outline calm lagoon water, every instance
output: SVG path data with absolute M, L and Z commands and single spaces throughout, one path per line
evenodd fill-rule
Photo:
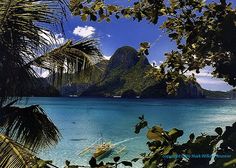
M 170 100 L 166 99 L 156 100 L 152 99 L 148 100 L 137 99 L 133 100 L 113 99 L 75 98 L 40 98 L 34 97 L 20 103 L 25 104 L 40 104 L 44 109 L 52 120 L 57 126 L 61 132 L 62 138 L 59 144 L 48 150 L 40 151 L 39 156 L 44 159 L 53 160 L 54 164 L 62 168 L 66 159 L 70 160 L 72 164 L 87 165 L 91 153 L 81 158 L 79 154 L 84 148 L 89 146 L 102 136 L 105 139 L 110 140 L 114 143 L 120 143 L 126 146 L 126 152 L 121 156 L 126 159 L 131 159 L 139 156 L 139 154 L 144 152 L 148 149 L 145 144 L 147 140 L 145 136 L 146 130 L 142 130 L 140 134 L 136 135 L 134 132 L 134 126 L 139 121 L 138 117 L 144 114 L 146 119 L 149 123 L 149 127 L 159 123 L 167 130 L 173 128 L 184 129 L 184 135 L 180 140 L 180 142 L 187 139 L 190 133 L 194 132 L 196 135 L 202 133 L 214 133 L 214 128 L 218 126 L 224 127 L 231 124 L 236 121 L 236 100 L 205 100 L 201 99 L 187 100 Z M 109 161 L 112 157 L 105 159 L 105 161 Z M 136 165 L 135 167 L 143 167 L 140 165 Z

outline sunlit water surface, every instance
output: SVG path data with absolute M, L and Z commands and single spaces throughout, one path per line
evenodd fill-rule
M 78 155 L 83 149 L 89 146 L 102 137 L 115 143 L 118 143 L 126 146 L 126 151 L 122 153 L 123 160 L 139 157 L 139 154 L 147 151 L 146 141 L 147 140 L 145 136 L 146 130 L 142 130 L 140 134 L 136 135 L 134 132 L 134 126 L 138 121 L 138 117 L 144 114 L 151 127 L 155 124 L 159 124 L 167 130 L 175 127 L 184 130 L 184 135 L 180 140 L 180 142 L 187 139 L 190 133 L 194 132 L 195 134 L 206 133 L 214 133 L 214 128 L 218 126 L 224 127 L 231 124 L 236 121 L 236 100 L 205 100 L 201 99 L 185 100 L 171 100 L 167 99 L 153 100 L 145 100 L 139 99 L 133 100 L 111 99 L 72 98 L 40 98 L 36 97 L 27 99 L 27 101 L 22 101 L 21 104 L 40 104 L 59 129 L 62 135 L 62 138 L 58 145 L 55 146 L 50 149 L 41 151 L 39 154 L 40 157 L 47 160 L 53 160 L 53 163 L 59 167 L 64 167 L 64 162 L 66 159 L 70 160 L 72 164 L 87 165 L 92 153 L 89 153 L 82 157 Z M 107 161 L 111 161 L 112 155 L 104 160 Z M 135 167 L 142 167 L 140 163 L 136 163 Z

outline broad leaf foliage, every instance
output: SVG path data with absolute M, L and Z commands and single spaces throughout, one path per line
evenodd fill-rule
M 55 0 L 57 1 L 49 0 L 45 1 L 33 0 L 1 0 L 0 3 L 0 71 L 0 101 L 0 105 L 2 106 L 9 96 L 19 96 L 23 95 L 24 90 L 28 88 L 33 85 L 35 75 L 34 71 L 28 63 L 37 56 L 37 53 L 44 51 L 49 45 L 52 41 L 47 37 L 49 36 L 47 32 L 50 32 L 50 26 L 55 25 L 61 23 L 64 12 L 63 3 L 61 0 Z
M 70 40 L 69 40 L 63 45 L 49 52 L 42 55 L 42 56 L 38 57 L 31 62 L 31 64 L 53 71 L 55 71 L 59 72 L 65 70 L 66 68 L 68 72 L 79 71 L 85 68 L 86 64 L 88 66 L 95 63 L 101 59 L 102 55 L 99 50 L 97 46 L 98 45 L 96 40 L 94 39 L 83 39 L 79 41 L 75 43 L 74 43 Z M 77 67 L 75 67 L 77 62 Z
M 11 106 L 23 95 L 26 90 L 31 88 L 34 84 L 36 75 L 29 62 L 37 57 L 37 55 L 47 49 L 53 38 L 48 38 L 51 26 L 61 23 L 65 12 L 63 5 L 65 3 L 60 0 L 49 0 L 45 1 L 33 0 L 0 0 L 0 120 L 1 132 L 28 147 L 34 150 L 57 143 L 60 135 L 58 130 L 52 122 L 47 117 L 42 109 L 37 106 L 32 106 L 24 108 L 15 107 Z M 14 142 L 1 136 L 0 147 L 1 147 L 0 162 L 0 167 L 25 167 L 28 163 L 23 156 L 24 150 L 18 146 L 15 146 Z
M 167 34 L 171 40 L 175 41 L 178 48 L 177 50 L 166 53 L 166 61 L 161 66 L 159 74 L 164 74 L 160 77 L 170 78 L 174 79 L 168 83 L 171 91 L 173 87 L 177 82 L 178 74 L 184 74 L 189 71 L 199 73 L 199 70 L 207 66 L 211 66 L 213 70 L 212 74 L 214 77 L 221 78 L 231 85 L 236 87 L 236 53 L 235 48 L 236 40 L 236 12 L 235 5 L 232 4 L 233 0 L 221 0 L 217 2 L 200 0 L 169 0 L 165 1 L 161 0 L 140 0 L 134 1 L 133 5 L 127 7 L 115 5 L 107 1 L 106 2 L 97 0 L 71 0 L 70 3 L 72 14 L 81 16 L 82 20 L 100 21 L 104 20 L 109 21 L 113 14 L 117 19 L 121 17 L 130 18 L 140 21 L 144 19 L 156 25 L 159 18 L 162 17 L 164 21 L 161 23 L 161 27 Z M 191 79 L 195 77 L 192 75 Z
M 0 121 L 0 125 L 3 129 L 4 134 L 13 138 L 17 140 L 18 142 L 27 147 L 34 150 L 55 144 L 59 141 L 60 134 L 59 131 L 49 118 L 47 116 L 43 110 L 42 108 L 37 105 L 33 105 L 28 107 L 23 108 L 11 106 L 8 106 L 1 109 Z
M 60 132 L 47 116 L 42 108 L 37 105 L 33 105 L 28 107 L 21 107 L 13 106 L 27 91 L 34 87 L 37 81 L 37 74 L 32 66 L 37 66 L 48 69 L 53 73 L 64 72 L 65 64 L 67 64 L 67 70 L 72 71 L 77 68 L 79 70 L 93 63 L 96 59 L 100 59 L 101 55 L 97 46 L 97 41 L 93 39 L 84 39 L 76 43 L 74 43 L 70 40 L 60 47 L 56 49 L 52 50 L 54 47 L 59 45 L 54 34 L 57 30 L 63 31 L 62 24 L 64 20 L 66 12 L 67 2 L 63 0 L 0 0 L 0 129 L 3 134 L 12 138 L 13 140 L 34 151 L 57 143 L 60 138 Z M 0 157 L 0 167 L 31 167 L 28 162 L 29 158 L 25 160 L 22 152 L 25 153 L 23 149 L 18 146 L 11 140 L 2 136 L 0 143 L 2 146 Z M 44 163 L 39 164 L 44 165 Z
M 0 163 L 0 167 L 3 168 L 35 168 L 50 168 L 46 165 L 51 165 L 50 161 L 45 161 L 41 160 L 35 156 L 32 152 L 21 145 L 17 143 L 8 137 L 4 135 L 0 134 L 0 157 L 1 155 Z

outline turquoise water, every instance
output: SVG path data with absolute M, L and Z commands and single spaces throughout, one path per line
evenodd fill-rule
M 145 115 L 145 119 L 149 121 L 149 126 L 153 126 L 155 124 L 160 124 L 167 130 L 175 127 L 184 130 L 184 136 L 179 140 L 181 141 L 186 140 L 190 133 L 194 132 L 195 134 L 206 133 L 214 133 L 214 128 L 218 126 L 224 127 L 231 124 L 236 121 L 236 100 L 203 100 L 199 99 L 195 100 L 169 100 L 165 99 L 161 100 L 145 100 L 139 99 L 133 100 L 111 99 L 72 98 L 29 98 L 26 104 L 40 104 L 60 130 L 62 135 L 62 138 L 59 144 L 48 150 L 41 151 L 39 154 L 43 159 L 53 160 L 54 164 L 60 167 L 64 167 L 64 162 L 67 158 L 74 164 L 86 165 L 91 155 L 91 153 L 81 158 L 79 154 L 84 148 L 89 146 L 102 136 L 105 139 L 111 140 L 114 143 L 120 143 L 126 146 L 126 152 L 122 154 L 122 157 L 126 159 L 130 159 L 138 157 L 140 153 L 142 153 L 147 150 L 146 143 L 147 140 L 145 136 L 146 130 L 142 130 L 140 134 L 136 135 L 134 132 L 134 127 L 138 120 L 138 116 Z M 134 167 L 141 167 L 140 163 Z M 109 161 L 110 157 L 105 160 Z

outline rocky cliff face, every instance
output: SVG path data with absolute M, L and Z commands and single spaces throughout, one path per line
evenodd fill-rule
M 146 57 L 138 57 L 138 53 L 135 49 L 131 47 L 126 46 L 118 49 L 113 55 L 109 61 L 105 73 L 104 78 L 98 83 L 90 88 L 82 94 L 82 96 L 101 97 L 106 97 L 121 96 L 123 92 L 128 90 L 132 90 L 138 94 L 140 94 L 143 89 L 156 82 L 150 78 L 146 77 L 146 72 L 152 68 L 148 61 Z
M 199 84 L 197 83 L 187 83 L 183 81 L 181 81 L 180 84 L 180 86 L 177 92 L 177 93 L 176 97 L 179 98 L 204 98 L 204 95 L 203 90 Z
M 133 48 L 128 46 L 124 46 L 116 50 L 116 51 L 113 55 L 109 61 L 107 68 L 107 73 L 111 73 L 109 72 L 111 71 L 118 68 L 124 71 L 127 71 L 137 64 L 137 63 L 139 60 L 138 54 L 136 50 Z
M 224 92 L 217 92 L 205 90 L 197 83 L 186 83 L 184 80 L 180 81 L 180 86 L 176 95 L 168 95 L 166 91 L 166 82 L 148 76 L 147 73 L 154 68 L 149 63 L 147 58 L 138 56 L 138 53 L 133 47 L 125 46 L 118 49 L 113 55 L 109 61 L 103 60 L 95 65 L 94 65 L 79 73 L 71 74 L 63 74 L 62 81 L 55 79 L 53 84 L 55 87 L 49 85 L 50 78 L 46 79 L 37 79 L 39 80 L 43 80 L 43 85 L 41 82 L 29 91 L 25 96 L 72 96 L 99 97 L 110 97 L 119 96 L 125 98 L 133 98 L 137 97 L 146 98 L 204 98 L 202 97 L 211 98 L 227 98 L 236 99 L 236 91 Z
M 203 91 L 201 87 L 198 83 L 185 83 L 184 81 L 180 81 L 180 85 L 178 89 L 177 88 L 177 93 L 174 95 L 170 95 L 166 92 L 166 88 L 167 86 L 165 81 L 159 81 L 154 85 L 147 88 L 148 89 L 143 90 L 140 96 L 142 98 L 203 98 L 205 97 Z
M 234 89 L 229 91 L 223 92 L 225 91 L 212 91 L 203 89 L 203 91 L 205 98 L 212 99 L 236 99 L 236 90 Z
M 127 95 L 132 95 L 131 97 L 137 96 L 141 96 L 143 98 L 155 98 L 170 97 L 166 91 L 166 85 L 165 81 L 159 81 L 147 76 L 147 72 L 153 68 L 149 63 L 146 57 L 139 57 L 137 51 L 131 47 L 126 46 L 118 49 L 111 58 L 108 64 L 105 72 L 104 77 L 100 82 L 92 86 L 87 90 L 83 92 L 81 96 L 98 97 L 111 97 L 115 96 L 130 97 Z M 200 85 L 196 84 L 187 84 L 182 82 L 179 89 L 176 97 L 181 98 L 199 98 L 203 97 L 203 94 Z
M 230 92 L 230 98 L 232 99 L 236 99 L 236 89 L 235 89 L 231 91 Z

